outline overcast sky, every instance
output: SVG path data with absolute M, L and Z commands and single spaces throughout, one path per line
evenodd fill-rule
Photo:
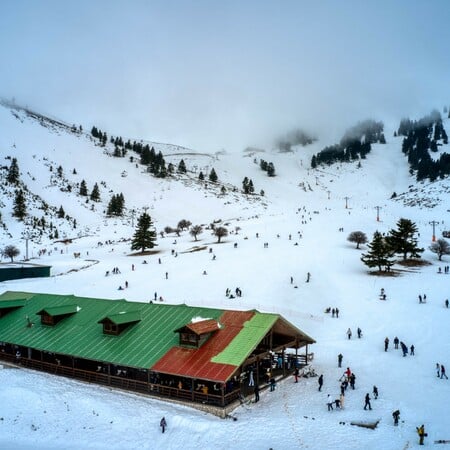
M 71 122 L 88 126 L 95 124 L 109 133 L 186 145 L 201 150 L 240 150 L 247 145 L 269 145 L 276 136 L 297 126 L 332 135 L 362 119 L 371 118 L 387 122 L 418 114 L 450 104 L 450 2 L 446 0 L 429 2 L 412 0 L 334 1 L 267 1 L 259 0 L 193 1 L 78 0 L 73 2 L 57 0 L 1 0 L 0 5 L 0 95 Z

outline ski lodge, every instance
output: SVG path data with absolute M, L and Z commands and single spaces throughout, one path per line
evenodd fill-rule
M 271 377 L 278 379 L 291 375 L 296 367 L 306 366 L 312 357 L 307 347 L 315 341 L 278 314 L 262 313 L 255 310 L 240 311 L 188 306 L 76 297 L 71 295 L 41 294 L 9 291 L 0 295 L 0 359 L 38 370 L 100 384 L 152 395 L 185 403 L 223 417 L 236 406 L 240 397 L 252 394 L 254 388 L 248 385 L 251 377 L 263 390 Z M 304 347 L 304 354 L 297 353 Z

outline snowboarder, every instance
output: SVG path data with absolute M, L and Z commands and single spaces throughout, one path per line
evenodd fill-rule
M 387 352 L 389 344 L 389 339 L 387 336 L 384 341 L 384 351 Z
M 408 353 L 408 349 L 406 345 L 406 344 L 403 343 L 403 341 L 401 341 L 400 344 L 403 354 L 403 358 L 404 356 L 405 358 Z
M 255 402 L 255 403 L 259 401 L 259 392 L 260 390 L 258 385 L 256 384 L 254 388 Z
M 167 423 L 165 417 L 162 417 L 162 418 L 160 422 L 160 426 L 162 430 L 162 433 L 166 432 L 165 431 L 166 426 L 167 428 Z
M 410 347 L 410 355 L 413 356 L 415 355 L 414 350 L 415 352 L 415 347 L 416 346 L 412 345 Z
M 423 423 L 420 427 L 416 427 L 417 432 L 419 436 L 419 445 L 424 445 L 424 437 L 428 436 L 427 435 L 427 433 L 425 433 L 425 429 Z
M 342 361 L 343 359 L 343 355 L 340 353 L 338 356 L 338 367 L 341 368 Z
M 440 378 L 441 380 L 444 376 L 448 381 L 448 378 L 445 371 L 445 368 L 441 363 L 440 367 L 440 371 L 441 373 Z
M 321 374 L 318 379 L 318 381 L 319 387 L 318 389 L 320 392 L 323 385 L 323 374 Z
M 367 393 L 365 397 L 365 401 L 364 410 L 366 410 L 368 406 L 370 411 L 372 409 L 371 406 L 369 393 Z
M 361 338 L 362 334 L 362 331 L 358 326 L 357 331 L 358 338 Z
M 333 409 L 333 402 L 331 398 L 331 396 L 332 395 L 328 394 L 327 399 L 327 403 L 328 411 L 334 410 Z
M 396 335 L 393 342 L 394 342 L 394 348 L 397 349 L 398 349 L 399 341 L 399 339 Z
M 394 421 L 394 425 L 397 426 L 398 426 L 398 424 L 400 416 L 400 412 L 401 411 L 397 410 L 392 413 L 392 414 Z
M 351 339 L 352 333 L 350 328 L 349 327 L 346 333 L 349 340 Z
M 374 385 L 373 388 L 373 393 L 374 399 L 377 399 L 378 397 L 378 390 L 377 386 Z

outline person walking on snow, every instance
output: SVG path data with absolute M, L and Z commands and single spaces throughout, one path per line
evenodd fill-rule
M 358 338 L 361 338 L 362 334 L 362 331 L 358 326 L 357 331 Z
M 327 403 L 328 411 L 334 410 L 333 409 L 333 402 L 331 398 L 331 396 L 332 395 L 328 394 L 327 399 Z
M 299 368 L 297 367 L 296 366 L 294 373 L 295 383 L 298 383 L 299 372 Z
M 338 367 L 341 368 L 343 357 L 344 356 L 340 353 L 338 356 Z
M 254 388 L 255 402 L 255 403 L 259 401 L 259 392 L 260 390 L 258 385 L 256 384 Z
M 438 363 L 436 363 L 436 367 L 437 375 L 438 379 L 440 376 L 440 364 Z
M 349 327 L 346 333 L 349 340 L 351 339 L 352 333 L 350 328 Z
M 349 382 L 352 389 L 353 390 L 355 390 L 355 381 L 356 377 L 354 373 L 352 373 L 350 377 L 350 381 Z
M 373 393 L 374 399 L 377 399 L 378 397 L 378 390 L 377 386 L 374 385 L 373 388 Z
M 410 355 L 413 356 L 415 355 L 414 350 L 415 352 L 415 348 L 414 345 L 411 345 L 410 348 Z
M 320 392 L 323 385 L 323 374 L 321 374 L 318 379 L 318 381 L 319 387 L 318 389 Z
M 387 336 L 384 341 L 384 351 L 387 352 L 389 344 L 389 339 Z
M 398 337 L 397 336 L 395 337 L 393 343 L 394 341 L 394 348 L 397 349 L 398 349 L 399 341 Z
M 370 411 L 371 410 L 372 410 L 370 402 L 370 397 L 368 392 L 365 397 L 365 401 L 364 410 L 366 410 L 368 406 Z
M 165 431 L 166 426 L 167 428 L 167 423 L 165 417 L 162 417 L 162 418 L 160 422 L 160 426 L 162 430 L 162 433 L 166 432 Z
M 392 413 L 392 414 L 394 421 L 394 426 L 398 426 L 398 424 L 400 416 L 400 412 L 401 411 L 397 410 Z
M 444 376 L 448 381 L 448 378 L 445 371 L 445 368 L 441 363 L 440 367 L 440 371 L 441 373 L 440 378 L 441 380 Z
M 402 340 L 400 343 L 400 345 L 403 353 L 403 357 L 407 357 L 406 356 L 408 353 L 408 349 L 406 345 Z

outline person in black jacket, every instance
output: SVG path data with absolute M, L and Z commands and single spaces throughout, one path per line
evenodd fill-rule
M 394 421 L 394 425 L 397 426 L 398 426 L 398 424 L 400 416 L 400 412 L 401 411 L 397 410 L 392 413 L 392 414 Z
M 368 406 L 370 411 L 372 409 L 371 406 L 369 393 L 367 393 L 365 397 L 365 402 L 364 409 L 365 411 Z
M 166 426 L 167 428 L 167 423 L 165 417 L 162 417 L 162 418 L 160 422 L 160 426 L 162 430 L 162 433 L 166 432 L 165 431 Z
M 320 392 L 323 384 L 323 374 L 321 374 L 318 379 L 318 381 L 319 387 L 318 389 Z

